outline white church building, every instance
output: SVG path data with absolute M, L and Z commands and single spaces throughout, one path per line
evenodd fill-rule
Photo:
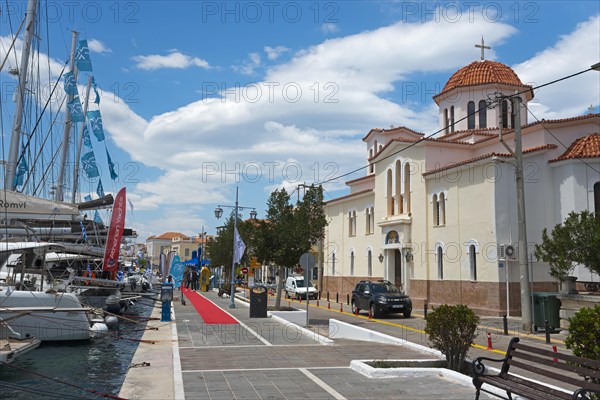
M 509 96 L 519 92 L 522 102 L 519 111 L 522 133 L 528 248 L 533 292 L 557 292 L 559 283 L 548 274 L 548 266 L 532 258 L 534 244 L 541 242 L 542 230 L 562 222 L 571 211 L 587 210 L 600 212 L 600 113 L 556 120 L 528 121 L 527 103 L 534 97 L 532 88 L 524 84 L 510 67 L 498 62 L 483 60 L 468 64 L 452 75 L 441 92 L 433 97 L 439 108 L 440 134 L 430 137 L 410 128 L 372 129 L 364 138 L 369 166 L 366 176 L 346 182 L 350 194 L 326 202 L 326 213 L 329 223 L 325 232 L 323 290 L 338 294 L 345 299 L 358 281 L 385 279 L 402 286 L 411 297 L 415 308 L 420 309 L 423 305 L 466 304 L 481 315 L 520 315 L 520 277 L 517 257 L 518 243 L 517 199 L 513 157 L 499 140 L 499 120 L 504 127 L 502 138 L 509 147 L 514 149 L 515 112 L 507 99 L 502 110 L 494 100 L 497 94 Z M 579 270 L 581 280 L 600 280 Z

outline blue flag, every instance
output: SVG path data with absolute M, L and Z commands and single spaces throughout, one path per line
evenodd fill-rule
M 115 179 L 119 177 L 118 176 L 115 170 L 115 166 L 113 162 L 107 149 L 106 151 L 109 168 L 110 174 L 112 180 L 117 180 Z
M 83 221 L 80 221 L 80 223 L 83 239 L 85 241 L 87 241 L 87 234 L 84 226 Z
M 94 178 L 100 176 L 99 171 L 97 167 L 96 160 L 93 151 L 90 151 L 82 156 L 81 162 L 84 170 L 88 178 Z
M 71 115 L 71 120 L 74 122 L 84 122 L 85 118 L 81 104 L 79 96 L 76 95 L 67 105 L 69 111 Z
M 97 224 L 103 224 L 103 222 L 99 214 L 98 210 L 95 210 L 94 218 L 94 222 Z
M 103 188 L 103 186 L 101 180 L 99 180 L 96 193 L 97 193 L 99 197 L 104 197 L 105 195 Z
M 92 77 L 92 83 L 94 91 L 96 97 L 95 98 L 94 103 L 98 105 L 100 104 L 100 97 L 99 93 L 97 89 L 97 85 L 95 79 L 95 77 Z
M 92 132 L 96 137 L 98 141 L 102 141 L 105 139 L 101 115 L 99 110 L 94 110 L 92 111 L 88 111 L 87 114 L 92 130 Z
M 87 124 L 84 125 L 83 134 L 83 141 L 85 146 L 87 147 L 92 148 L 92 145 L 90 136 Z
M 73 72 L 68 72 L 64 74 L 64 91 L 69 95 L 78 95 L 77 86 L 77 85 Z
M 91 201 L 92 199 L 91 195 L 87 194 L 89 195 L 84 196 L 84 201 Z
M 75 63 L 79 71 L 92 71 L 92 66 L 90 57 L 88 44 L 86 39 L 80 40 L 76 51 L 75 59 Z
M 24 177 L 25 175 L 28 171 L 28 166 L 26 162 L 25 157 L 22 157 L 21 160 L 18 165 L 15 177 L 13 182 L 15 186 L 19 186 L 23 185 L 24 181 Z

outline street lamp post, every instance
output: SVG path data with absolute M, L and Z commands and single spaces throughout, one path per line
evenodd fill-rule
M 236 193 L 235 204 L 234 206 L 224 205 L 217 205 L 217 208 L 215 210 L 215 215 L 218 220 L 222 215 L 223 211 L 221 207 L 225 207 L 234 208 L 234 227 L 232 255 L 231 280 L 230 297 L 231 301 L 228 308 L 235 308 L 235 303 L 234 299 L 235 291 L 235 251 L 236 243 L 235 232 L 237 232 L 237 224 L 238 210 L 250 209 L 252 210 L 250 213 L 251 219 L 255 219 L 257 214 L 254 207 L 243 207 L 239 206 L 238 201 L 238 188 L 236 185 Z

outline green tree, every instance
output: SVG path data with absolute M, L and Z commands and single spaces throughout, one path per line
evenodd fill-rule
M 442 352 L 445 356 L 448 364 L 448 368 L 460 372 L 469 349 L 474 339 L 477 335 L 477 328 L 479 321 L 479 317 L 469 308 L 465 305 L 450 305 L 442 304 L 427 315 L 425 331 L 434 348 Z
M 322 187 L 313 185 L 306 192 L 303 198 L 296 207 L 290 204 L 290 196 L 285 189 L 276 190 L 272 192 L 267 204 L 267 213 L 266 218 L 258 223 L 258 227 L 252 244 L 255 256 L 263 263 L 277 266 L 280 278 L 284 276 L 285 268 L 291 268 L 297 265 L 302 254 L 307 253 L 322 235 L 326 222 L 324 210 L 323 193 Z M 275 308 L 280 309 L 283 284 L 283 280 L 279 278 L 278 282 Z
M 600 219 L 591 212 L 585 210 L 579 213 L 571 212 L 563 223 L 555 225 L 549 237 L 546 227 L 543 231 L 541 244 L 536 245 L 534 256 L 550 265 L 550 274 L 560 280 L 569 275 L 577 264 L 583 265 L 593 273 L 600 273 L 600 232 Z

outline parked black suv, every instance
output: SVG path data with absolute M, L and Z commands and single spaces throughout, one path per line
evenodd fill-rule
M 352 293 L 352 310 L 354 314 L 358 313 L 361 309 L 370 310 L 371 314 L 375 318 L 384 313 L 402 313 L 405 318 L 410 318 L 412 310 L 412 302 L 410 298 L 396 286 L 388 281 L 379 281 L 375 282 L 367 281 L 361 281 L 356 286 Z

